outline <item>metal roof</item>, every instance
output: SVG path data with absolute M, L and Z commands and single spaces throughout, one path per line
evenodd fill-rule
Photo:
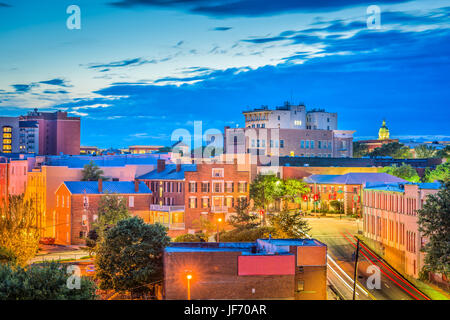
M 157 171 L 157 169 L 151 171 L 137 178 L 139 179 L 154 180 L 184 180 L 185 176 L 185 172 L 190 172 L 197 171 L 197 164 L 181 164 L 180 171 L 176 172 L 176 164 L 166 164 L 164 170 L 160 172 Z
M 137 193 L 135 190 L 135 181 L 102 181 L 102 192 L 100 193 L 98 190 L 98 181 L 65 181 L 64 183 L 69 190 L 72 194 L 103 194 L 107 193 L 126 194 L 151 194 L 151 191 L 144 182 L 139 182 L 139 190 Z

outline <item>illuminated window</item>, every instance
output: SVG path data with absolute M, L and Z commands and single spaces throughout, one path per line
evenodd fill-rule
M 12 132 L 12 128 L 8 126 L 4 126 L 3 128 L 3 132 Z

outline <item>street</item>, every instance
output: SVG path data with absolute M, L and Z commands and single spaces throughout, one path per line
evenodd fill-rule
M 329 282 L 343 299 L 347 300 L 351 300 L 353 295 L 354 259 L 354 253 L 356 249 L 357 240 L 354 236 L 358 231 L 358 227 L 356 221 L 345 218 L 341 219 L 337 218 L 324 217 L 320 218 L 306 218 L 311 227 L 310 236 L 328 245 L 328 268 L 327 273 Z M 398 274 L 377 258 L 365 245 L 361 244 L 360 249 L 358 263 L 358 273 L 356 289 L 356 300 L 424 300 L 428 298 L 405 280 Z M 368 278 L 374 273 L 372 265 L 377 266 L 380 270 L 381 279 L 380 288 L 369 288 L 369 284 L 374 282 L 370 280 L 368 286 Z

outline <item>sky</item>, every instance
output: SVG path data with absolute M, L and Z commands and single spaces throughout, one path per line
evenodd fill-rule
M 450 60 L 450 1 L 364 0 L 281 0 L 273 1 L 251 0 L 16 0 L 0 0 L 0 116 L 17 116 L 36 108 L 42 111 L 61 110 L 82 118 L 81 145 L 122 148 L 131 145 L 171 145 L 177 138 L 172 133 L 179 128 L 194 133 L 194 121 L 202 121 L 202 128 L 223 130 L 224 126 L 245 126 L 242 111 L 264 105 L 274 108 L 288 101 L 294 104 L 302 102 L 310 109 L 319 107 L 338 114 L 339 130 L 355 130 L 355 139 L 375 138 L 384 118 L 393 138 L 409 139 L 417 138 L 450 140 Z M 72 4 L 80 8 L 80 29 L 68 29 L 67 20 L 72 21 L 73 11 L 67 10 Z M 367 11 L 370 5 L 377 5 L 380 11 L 379 28 L 372 28 L 372 13 Z

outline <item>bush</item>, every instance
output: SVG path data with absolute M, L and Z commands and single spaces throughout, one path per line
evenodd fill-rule
M 92 300 L 96 298 L 96 286 L 94 282 L 87 277 L 81 277 L 79 289 L 75 288 L 70 289 L 68 285 L 71 280 L 69 279 L 72 275 L 66 272 L 67 270 L 63 264 L 53 262 L 49 263 L 44 263 L 40 265 L 31 265 L 24 268 L 19 266 L 15 267 L 8 265 L 0 265 L 0 300 Z
M 1 247 L 0 248 L 0 263 L 9 264 L 16 264 L 17 262 L 17 258 L 13 251 L 7 248 Z
M 174 242 L 203 242 L 205 241 L 205 237 L 203 233 L 199 233 L 197 234 L 184 234 L 179 236 L 174 239 Z

